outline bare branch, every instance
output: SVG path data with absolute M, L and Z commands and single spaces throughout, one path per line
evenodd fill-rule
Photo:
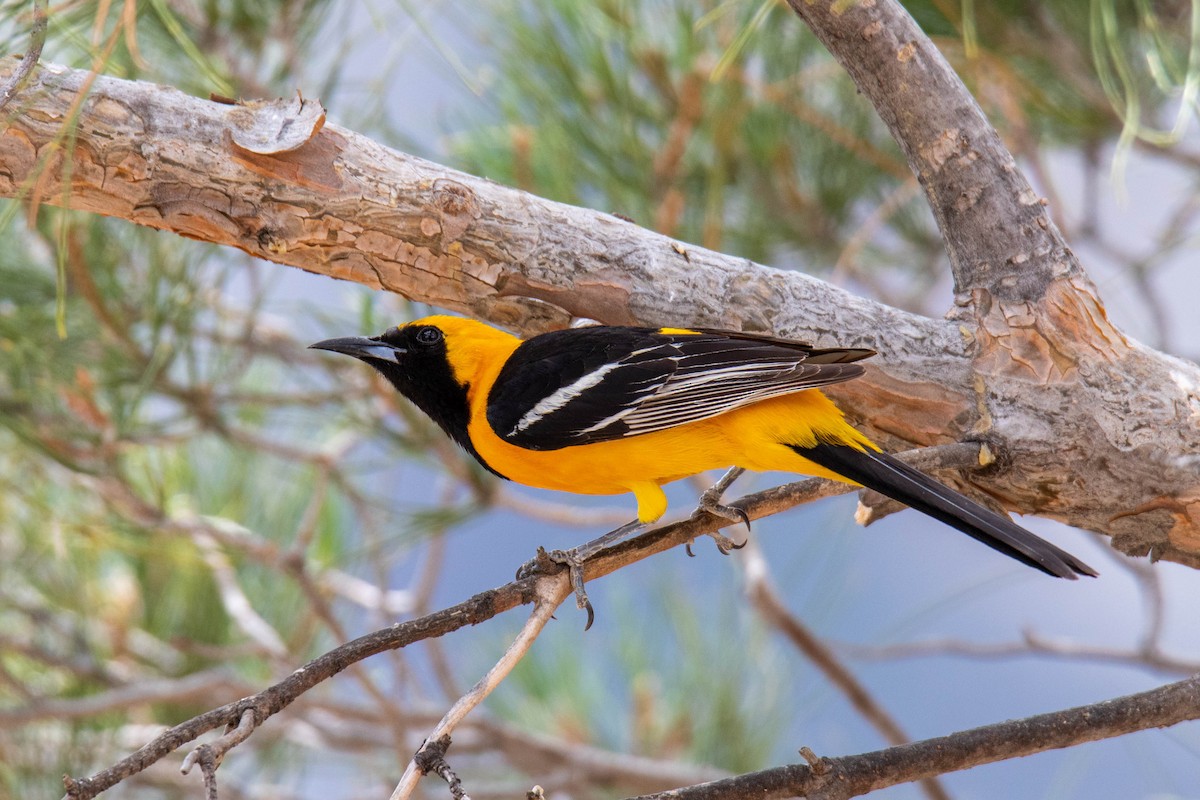
M 248 707 L 242 714 L 237 726 L 228 726 L 226 733 L 212 743 L 202 745 L 193 750 L 185 758 L 180 770 L 184 774 L 188 774 L 193 766 L 198 763 L 201 767 L 208 800 L 218 800 L 216 781 L 216 771 L 225 755 L 229 750 L 248 739 L 257 726 L 255 711 Z
M 486 717 L 476 717 L 471 721 L 492 743 L 498 746 L 510 762 L 545 781 L 546 770 L 556 769 L 566 773 L 575 784 L 620 786 L 633 791 L 653 791 L 675 786 L 727 777 L 730 773 L 713 767 L 670 759 L 611 752 L 597 747 L 570 741 L 562 737 L 513 727 Z
M 229 559 L 210 535 L 202 532 L 193 537 L 213 575 L 223 607 L 233 622 L 248 638 L 256 643 L 267 653 L 276 658 L 286 657 L 288 649 L 281 636 L 255 609 L 239 583 L 235 569 Z
M 820 772 L 809 765 L 791 765 L 647 796 L 638 800 L 723 800 L 727 798 L 752 797 L 761 800 L 799 796 L 835 800 L 859 796 L 875 790 L 985 764 L 1099 740 L 1157 727 L 1166 727 L 1200 717 L 1200 675 L 1153 690 L 1095 704 L 981 727 L 861 755 L 822 759 Z
M 246 690 L 245 682 L 238 679 L 226 668 L 216 668 L 177 678 L 151 680 L 143 679 L 90 696 L 51 700 L 35 700 L 23 706 L 0 710 L 0 726 L 7 728 L 40 720 L 82 719 L 136 706 L 157 703 L 176 703 L 180 704 L 202 700 L 218 692 L 240 692 Z
M 177 748 L 218 727 L 239 724 L 246 710 L 253 710 L 258 724 L 285 708 L 311 688 L 368 657 L 483 621 L 520 604 L 535 601 L 534 580 L 530 579 L 476 595 L 467 601 L 419 619 L 397 624 L 351 641 L 313 660 L 282 681 L 255 695 L 219 707 L 173 727 L 119 763 L 88 778 L 65 778 L 66 798 L 77 800 L 94 797 L 128 777 L 142 771 Z
M 1167 675 L 1189 675 L 1200 672 L 1200 661 L 1173 657 L 1162 652 L 1156 647 L 1122 648 L 1093 646 L 1057 639 L 1050 639 L 1028 630 L 1019 642 L 995 643 L 970 642 L 958 639 L 940 639 L 881 645 L 866 645 L 842 642 L 835 644 L 838 650 L 856 658 L 869 659 L 900 659 L 951 655 L 985 659 L 994 659 L 1038 656 L 1095 663 L 1109 663 L 1139 668 Z
M 581 527 L 616 526 L 628 521 L 630 517 L 630 511 L 613 508 L 585 508 L 564 503 L 536 499 L 506 485 L 501 485 L 497 489 L 493 499 L 495 505 L 536 519 L 560 525 Z

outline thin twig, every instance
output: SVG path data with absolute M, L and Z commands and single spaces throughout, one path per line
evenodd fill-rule
M 520 728 L 477 713 L 470 721 L 490 745 L 498 749 L 512 765 L 548 783 L 548 770 L 557 769 L 568 775 L 573 786 L 612 786 L 614 792 L 649 792 L 677 786 L 729 777 L 732 773 L 711 766 L 669 758 L 657 758 L 634 754 L 614 752 L 596 746 L 574 741 L 552 733 Z
M 190 752 L 180 767 L 181 774 L 188 774 L 193 766 L 198 763 L 201 767 L 208 800 L 218 800 L 216 781 L 216 771 L 226 753 L 239 744 L 247 740 L 258 724 L 254 710 L 248 707 L 243 713 L 237 725 L 213 742 L 201 745 Z
M 1121 649 L 1090 646 L 1048 639 L 1032 632 L 1025 632 L 1021 641 L 993 643 L 970 642 L 959 639 L 940 639 L 884 645 L 868 645 L 840 642 L 835 645 L 836 649 L 854 658 L 879 660 L 930 657 L 950 655 L 984 659 L 995 659 L 1037 656 L 1096 663 L 1103 662 L 1141 668 L 1168 675 L 1188 675 L 1200 672 L 1200 661 L 1177 658 L 1166 655 L 1155 649 L 1148 651 L 1142 648 Z
M 632 510 L 615 508 L 587 508 L 561 503 L 536 499 L 502 484 L 496 491 L 492 499 L 494 506 L 504 508 L 543 521 L 579 527 L 616 526 L 628 521 L 633 515 Z
M 311 661 L 280 682 L 252 696 L 238 700 L 207 712 L 171 728 L 120 762 L 87 779 L 65 778 L 66 798 L 81 800 L 92 798 L 123 780 L 142 771 L 179 747 L 220 726 L 238 723 L 247 709 L 254 709 L 259 724 L 288 706 L 311 688 L 370 656 L 481 622 L 518 605 L 535 601 L 534 578 L 481 593 L 464 602 L 419 619 L 397 624 L 351 641 Z
M 448 738 L 460 722 L 500 684 L 527 652 L 557 608 L 570 593 L 570 585 L 566 573 L 560 573 L 555 580 L 538 580 L 534 588 L 538 596 L 533 610 L 525 625 L 501 658 L 475 686 L 455 703 L 426 739 L 426 743 L 435 743 Z M 406 800 L 411 796 L 424 772 L 419 765 L 420 750 L 413 758 L 391 796 L 391 800 Z
M 310 609 L 334 634 L 338 640 L 345 640 L 348 636 L 341 622 L 334 613 L 326 598 L 317 586 L 307 569 L 304 561 L 296 559 L 287 559 L 284 563 L 308 600 Z M 394 746 L 398 753 L 403 751 L 407 728 L 396 699 L 389 696 L 379 685 L 375 677 L 358 663 L 350 666 L 348 672 L 354 677 L 382 711 L 386 711 L 386 719 L 393 732 Z
M 1165 623 L 1166 600 L 1163 590 L 1160 573 L 1152 564 L 1142 560 L 1130 558 L 1110 548 L 1101 548 L 1115 567 L 1128 573 L 1134 581 L 1145 605 L 1145 630 L 1140 638 L 1139 652 L 1147 654 L 1160 654 L 1161 641 Z M 1199 665 L 1181 671 L 1181 675 L 1200 671 Z
M 278 631 L 257 612 L 238 581 L 238 576 L 229 558 L 210 535 L 199 532 L 193 539 L 200 550 L 213 576 L 223 608 L 238 629 L 272 658 L 285 658 L 288 654 L 288 649 Z
M 431 599 L 438 580 L 445 566 L 446 542 L 445 531 L 439 531 L 437 535 L 431 536 L 425 549 L 425 560 L 414 592 L 413 612 L 417 615 L 423 615 L 431 612 Z M 460 697 L 463 693 L 457 682 L 448 657 L 439 639 L 431 639 L 426 642 L 426 648 L 433 671 L 434 677 L 445 699 Z
M 883 202 L 878 205 L 857 228 L 845 243 L 829 277 L 830 282 L 843 286 L 848 277 L 862 279 L 864 270 L 860 269 L 859 258 L 861 253 L 886 223 L 908 203 L 919 196 L 920 185 L 914 176 L 909 176 L 886 196 Z
M 245 691 L 245 683 L 235 677 L 227 667 L 220 667 L 177 678 L 151 679 L 143 678 L 98 694 L 67 699 L 35 699 L 25 705 L 0 710 L 0 728 L 7 729 L 42 720 L 54 720 L 60 722 L 71 719 L 83 719 L 134 707 L 155 704 L 178 704 L 203 702 L 218 692 L 235 693 Z
M 33 0 L 33 23 L 30 33 L 30 42 L 17 68 L 0 89 L 0 109 L 3 109 L 23 86 L 39 60 L 45 43 L 48 19 L 48 0 Z

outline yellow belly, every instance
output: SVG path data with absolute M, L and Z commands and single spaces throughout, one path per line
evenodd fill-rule
M 817 390 L 811 390 L 763 401 L 716 417 L 652 433 L 549 451 L 535 451 L 513 446 L 493 434 L 481 407 L 474 415 L 468 432 L 479 455 L 494 469 L 509 479 L 529 486 L 585 494 L 619 494 L 633 491 L 639 500 L 639 518 L 656 519 L 665 509 L 665 498 L 654 487 L 704 471 L 737 466 L 756 471 L 780 470 L 845 480 L 796 454 L 788 445 L 810 446 L 820 439 L 870 448 L 875 446 L 845 422 L 839 409 Z

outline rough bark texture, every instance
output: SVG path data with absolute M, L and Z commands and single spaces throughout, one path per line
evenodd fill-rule
M 260 154 L 235 145 L 262 119 L 277 127 L 279 108 L 220 104 L 154 85 L 97 77 L 72 122 L 70 111 L 89 74 L 60 67 L 40 67 L 9 109 L 17 113 L 0 135 L 0 195 L 82 209 L 241 249 L 261 258 L 380 288 L 527 332 L 561 326 L 577 315 L 610 323 L 685 324 L 762 331 L 828 344 L 871 347 L 881 352 L 867 378 L 839 387 L 836 398 L 865 428 L 888 443 L 938 444 L 966 437 L 988 440 L 1000 463 L 968 480 L 1012 510 L 1037 513 L 1108 534 L 1124 550 L 1200 565 L 1200 376 L 1196 366 L 1146 349 L 1112 328 L 1092 287 L 986 122 L 960 109 L 950 112 L 954 128 L 931 110 L 968 96 L 963 88 L 928 78 L 941 58 L 909 20 L 876 16 L 888 4 L 869 4 L 833 14 L 827 5 L 800 6 L 811 25 L 839 26 L 826 43 L 841 57 L 839 42 L 865 43 L 862 68 L 851 70 L 905 144 L 948 240 L 961 297 L 955 321 L 931 320 L 861 299 L 815 280 L 674 242 L 610 215 L 554 203 L 393 151 L 338 126 L 315 124 L 309 141 L 287 152 Z M 71 142 L 69 186 L 62 186 L 66 142 Z M 14 69 L 15 60 L 0 62 L 0 80 Z M 884 52 L 897 66 L 867 60 Z M 884 109 L 908 105 L 904 118 Z
M 955 281 L 957 307 L 951 316 L 971 332 L 978 411 L 971 435 L 985 437 L 1017 462 L 990 480 L 986 490 L 1005 505 L 1110 533 L 1117 549 L 1200 565 L 1200 388 L 1195 365 L 1165 356 L 1123 336 L 1109 321 L 1093 284 L 995 131 L 947 61 L 897 2 L 869 0 L 853 5 L 788 1 L 849 73 L 888 126 L 921 183 L 946 245 Z M 1070 499 L 1083 483 L 1093 495 L 1091 510 Z

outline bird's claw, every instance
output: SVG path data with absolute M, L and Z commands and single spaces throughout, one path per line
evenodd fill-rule
M 594 621 L 594 610 L 586 591 L 583 572 L 583 561 L 577 556 L 575 551 L 555 550 L 545 554 L 550 561 L 564 566 L 568 569 L 571 585 L 575 595 L 577 608 L 586 611 L 587 619 L 584 630 L 589 630 Z
M 748 534 L 752 532 L 751 521 L 747 512 L 740 507 L 724 505 L 702 495 L 700 502 L 697 509 L 697 513 L 703 512 L 726 519 L 732 523 L 744 525 Z
M 583 570 L 583 561 L 574 550 L 559 550 L 547 551 L 539 546 L 536 557 L 523 564 L 516 572 L 516 579 L 520 580 L 535 575 L 548 573 L 550 565 L 560 565 L 567 568 L 572 588 L 576 598 L 577 607 L 587 612 L 587 619 L 584 630 L 589 630 L 594 621 L 594 609 L 587 595 L 584 583 Z
M 718 534 L 710 534 L 714 539 L 719 550 L 723 555 L 727 555 L 734 550 L 739 550 L 746 546 L 746 542 L 738 543 L 728 537 Z
M 751 532 L 751 521 L 746 511 L 738 507 L 723 505 L 721 500 L 725 492 L 734 481 L 744 470 L 736 467 L 730 469 L 720 480 L 700 495 L 696 513 L 705 512 L 745 526 L 748 534 Z M 724 552 L 726 548 L 718 538 L 718 546 Z
M 704 534 L 713 539 L 719 551 L 722 555 L 729 555 L 732 550 L 739 550 L 745 547 L 746 542 L 737 543 L 729 537 L 725 536 L 719 532 L 715 531 Z M 694 539 L 685 543 L 685 551 L 689 557 L 695 557 L 691 547 Z
M 583 563 L 597 553 L 643 530 L 648 525 L 638 520 L 633 521 L 608 532 L 597 538 L 571 550 L 557 550 L 548 552 L 540 546 L 536 557 L 522 566 L 517 572 L 517 578 L 521 579 L 536 574 L 548 574 L 552 563 L 568 567 L 572 587 L 575 594 L 578 608 L 587 612 L 588 617 L 585 630 L 589 629 L 594 621 L 594 611 L 584 587 Z
M 724 505 L 720 502 L 724 493 L 744 470 L 735 467 L 726 472 L 718 482 L 701 494 L 694 517 L 705 513 L 724 518 L 731 522 L 745 525 L 748 535 L 751 531 L 750 518 L 745 510 L 737 507 Z M 724 555 L 728 555 L 732 550 L 741 549 L 746 543 L 738 544 L 718 531 L 706 533 L 715 540 L 718 550 Z M 692 541 L 685 544 L 685 549 L 689 557 L 695 556 L 691 548 Z
M 745 510 L 737 507 L 724 505 L 720 502 L 724 493 L 743 470 L 739 468 L 732 468 L 718 482 L 701 494 L 696 511 L 693 516 L 705 513 L 724 518 L 734 523 L 740 523 L 745 525 L 748 535 L 751 531 L 751 522 L 749 516 Z M 713 538 L 719 551 L 724 555 L 728 555 L 731 551 L 744 547 L 744 543 L 738 544 L 717 531 L 706 533 Z M 693 556 L 690 540 L 685 547 L 688 556 Z

